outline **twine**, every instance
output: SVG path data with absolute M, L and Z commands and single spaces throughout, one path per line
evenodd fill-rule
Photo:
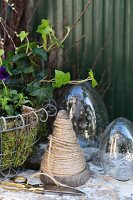
M 49 148 L 46 151 L 42 159 L 41 167 L 41 171 L 53 177 L 55 176 L 58 177 L 67 177 L 76 175 L 84 170 L 86 166 L 86 162 L 77 140 L 76 135 L 73 129 L 73 127 L 71 121 L 66 114 L 66 112 L 62 110 L 58 114 L 54 124 L 54 128 L 53 135 L 50 135 L 49 140 L 50 140 L 49 144 Z

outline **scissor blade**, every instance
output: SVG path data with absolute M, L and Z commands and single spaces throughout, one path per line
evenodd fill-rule
M 62 194 L 77 195 L 81 195 L 79 196 L 85 195 L 85 193 L 79 190 L 72 188 L 62 186 L 64 187 L 60 186 L 52 185 L 45 185 L 44 188 L 44 192 L 43 190 L 42 194 L 51 193 Z

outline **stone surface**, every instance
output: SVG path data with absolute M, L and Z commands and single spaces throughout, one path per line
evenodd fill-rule
M 99 156 L 99 149 L 97 148 L 89 147 L 85 147 L 84 149 L 83 147 L 84 156 L 87 162 L 88 161 L 95 159 L 94 158 Z
M 56 200 L 85 200 L 133 200 L 133 180 L 122 182 L 116 180 L 106 175 L 98 163 L 98 162 L 97 158 L 95 162 L 95 160 L 92 162 L 88 162 L 88 167 L 90 168 L 91 172 L 91 176 L 89 180 L 86 184 L 79 187 L 77 188 L 80 190 L 84 192 L 86 196 L 77 196 L 63 195 L 47 194 L 43 195 L 30 192 L 26 192 L 22 191 L 18 192 L 13 192 L 1 189 L 0 190 L 0 200 Z M 32 175 L 36 173 L 37 173 L 37 171 L 31 170 L 25 170 L 27 171 L 21 173 L 20 175 L 25 176 L 28 178 Z M 34 177 L 30 182 L 31 184 L 36 183 L 40 183 L 40 181 L 38 177 Z

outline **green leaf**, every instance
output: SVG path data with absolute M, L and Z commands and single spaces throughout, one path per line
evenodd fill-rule
M 38 71 L 35 75 L 36 79 L 39 81 L 43 79 L 47 74 L 47 71 L 45 70 L 42 71 L 38 73 Z
M 47 50 L 47 40 L 48 38 L 46 37 L 54 35 L 54 31 L 48 20 L 44 19 L 42 19 L 41 24 L 42 25 L 39 25 L 36 32 L 41 34 L 42 36 L 43 42 L 43 46 L 44 50 Z M 52 43 L 50 40 L 50 45 Z
M 10 115 L 14 115 L 14 110 L 12 105 L 7 105 L 5 106 L 5 110 L 7 114 L 7 115 L 12 116 Z
M 40 83 L 38 82 L 30 82 L 32 83 L 27 84 L 27 89 L 30 94 L 35 91 L 39 89 L 40 89 Z
M 34 72 L 34 67 L 32 66 L 28 66 L 24 68 L 23 71 L 25 74 L 29 74 Z
M 51 33 L 54 33 L 54 31 L 51 26 L 48 20 L 44 19 L 42 19 L 41 23 L 38 27 L 36 32 L 41 33 L 43 36 L 44 34 L 47 35 Z
M 92 82 L 92 87 L 96 87 L 98 84 L 97 82 L 93 77 Z
M 13 58 L 13 62 L 16 62 L 21 59 L 28 56 L 27 55 L 26 53 L 17 53 Z
M 10 90 L 10 93 L 13 95 L 17 95 L 17 90 Z
M 70 73 L 68 71 L 66 74 L 65 73 L 62 81 L 63 81 L 63 85 L 69 84 L 67 83 L 69 82 L 71 77 L 70 78 Z
M 42 58 L 44 61 L 47 61 L 47 55 L 43 48 L 36 48 L 34 49 L 33 50 L 33 54 L 35 54 Z
M 4 56 L 4 52 L 5 53 L 3 49 L 0 49 L 0 58 L 3 54 Z
M 92 80 L 92 87 L 96 87 L 98 84 L 95 78 L 94 79 L 94 74 L 92 70 L 90 70 L 89 73 L 89 75 Z
M 60 88 L 63 84 L 64 85 L 68 84 L 68 83 L 70 80 L 70 73 L 69 72 L 65 73 L 59 70 L 55 70 L 55 83 L 52 83 L 52 87 Z
M 1 59 L 2 55 L 4 55 L 4 50 L 2 49 L 0 49 L 0 65 L 2 65 L 2 57 Z
M 23 44 L 18 47 L 17 48 L 17 52 L 21 51 L 25 51 L 27 47 L 27 42 Z M 29 48 L 33 49 L 36 48 L 37 48 L 37 46 L 36 42 L 29 42 Z
M 0 67 L 2 64 L 2 58 L 0 56 Z
M 93 79 L 94 77 L 93 71 L 91 70 L 90 69 L 89 74 L 90 78 Z
M 63 81 L 62 81 L 65 74 L 64 72 L 57 70 L 55 70 L 55 83 L 52 84 L 53 87 L 59 88 L 63 85 Z
M 20 37 L 21 42 L 27 37 L 29 33 L 24 31 L 21 31 L 18 35 L 19 39 Z
M 53 98 L 53 89 L 50 85 L 49 87 L 44 88 L 46 87 L 42 87 L 30 93 L 30 95 L 36 97 L 40 102 L 46 100 L 44 99 Z

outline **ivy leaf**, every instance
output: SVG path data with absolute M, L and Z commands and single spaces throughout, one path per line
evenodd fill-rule
M 33 73 L 34 72 L 34 68 L 32 65 L 28 67 L 28 66 L 22 70 L 24 71 L 23 72 L 26 74 Z
M 63 84 L 62 81 L 62 76 L 63 78 L 65 73 L 61 71 L 57 70 L 55 70 L 55 83 L 52 84 L 52 87 L 60 88 Z
M 95 78 L 94 79 L 94 74 L 92 70 L 90 70 L 89 73 L 89 75 L 92 80 L 92 87 L 96 87 L 98 84 Z
M 36 97 L 39 101 L 40 102 L 45 100 L 46 99 L 53 98 L 53 88 L 50 86 L 46 87 L 41 87 L 38 89 L 30 93 L 30 95 Z
M 18 35 L 19 39 L 20 37 L 21 42 L 23 42 L 23 40 L 27 37 L 29 33 L 24 31 L 21 31 Z
M 67 83 L 69 82 L 71 77 L 70 78 L 70 73 L 68 72 L 65 74 L 64 72 L 64 76 L 62 82 L 63 80 L 63 85 L 69 84 Z
M 27 54 L 25 53 L 17 53 L 13 58 L 13 62 L 16 62 L 21 59 L 27 56 Z
M 52 83 L 52 87 L 59 88 L 63 85 L 69 84 L 68 83 L 70 80 L 70 73 L 69 72 L 65 73 L 61 71 L 57 70 L 55 70 L 55 83 Z
M 2 60 L 1 56 L 4 55 L 4 50 L 2 49 L 0 49 L 0 65 L 2 65 Z
M 92 87 L 96 87 L 98 84 L 97 82 L 93 77 L 92 82 Z
M 44 50 L 47 50 L 47 36 L 51 34 L 54 34 L 54 31 L 51 26 L 48 20 L 44 19 L 42 19 L 41 24 L 40 26 L 39 24 L 37 31 L 36 32 L 41 34 L 42 36 L 43 42 L 43 46 Z
M 42 86 L 40 82 L 36 81 L 36 82 L 29 83 L 27 86 L 27 89 L 30 95 L 37 98 L 40 102 L 46 100 L 44 99 L 53 98 L 53 91 L 54 89 L 50 86 L 52 85 L 47 85 L 46 87 Z
M 33 50 L 33 54 L 35 54 L 42 58 L 44 61 L 47 61 L 47 55 L 43 48 L 36 48 L 34 49 Z
M 92 70 L 90 70 L 89 73 L 90 78 L 93 79 L 94 78 L 94 74 Z
M 4 56 L 4 52 L 5 53 L 3 49 L 0 49 L 0 58 L 3 54 Z
M 27 85 L 27 89 L 30 94 L 35 91 L 39 89 L 40 89 L 40 82 L 32 82 L 28 84 Z
M 51 26 L 48 20 L 44 19 L 42 19 L 41 24 L 40 26 L 39 24 L 37 31 L 35 32 L 41 33 L 43 36 L 44 34 L 47 35 L 51 33 L 55 34 L 54 33 L 54 31 Z
M 27 47 L 27 42 L 23 44 L 18 47 L 17 48 L 17 52 L 24 51 Z M 37 46 L 36 42 L 29 42 L 29 48 L 31 48 L 32 49 L 37 47 Z

